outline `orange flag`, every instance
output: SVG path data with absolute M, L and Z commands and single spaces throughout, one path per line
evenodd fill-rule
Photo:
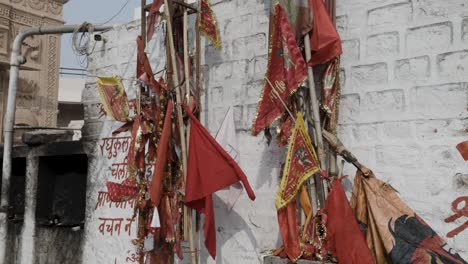
M 310 41 L 312 53 L 311 59 L 308 63 L 312 66 L 325 63 L 339 56 L 342 52 L 341 41 L 334 25 L 329 16 L 325 6 L 322 0 L 309 0 L 310 6 L 312 7 L 313 17 L 313 23 L 314 25 L 310 37 Z
M 201 213 L 205 214 L 204 232 L 205 238 L 205 246 L 214 260 L 216 254 L 216 240 L 214 211 L 212 197 L 213 193 L 237 182 L 241 181 L 250 199 L 255 201 L 255 194 L 251 188 L 246 176 L 238 165 L 234 160 L 217 142 L 193 115 L 187 107 L 185 107 L 186 112 L 191 120 L 189 149 L 187 171 L 187 178 L 185 194 L 185 203 L 188 207 L 196 210 Z
M 201 0 L 200 5 L 201 5 L 201 9 L 199 21 L 199 26 L 200 32 L 204 34 L 213 44 L 215 48 L 220 49 L 221 47 L 221 39 L 217 22 L 216 18 L 209 2 L 209 0 Z
M 283 103 L 287 102 L 288 97 L 296 91 L 299 86 L 307 77 L 306 70 L 306 64 L 298 47 L 293 32 L 284 12 L 280 5 L 275 5 L 276 14 L 273 18 L 274 20 L 273 31 L 269 41 L 270 49 L 266 77 L 266 81 L 258 104 L 257 113 L 252 130 L 252 134 L 256 135 L 282 115 L 285 110 Z

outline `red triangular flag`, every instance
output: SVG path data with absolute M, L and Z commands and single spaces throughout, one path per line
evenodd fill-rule
M 299 86 L 307 78 L 306 69 L 306 64 L 299 49 L 290 25 L 283 10 L 280 5 L 275 5 L 276 13 L 274 20 L 273 31 L 269 42 L 270 48 L 265 84 L 259 101 L 257 113 L 252 130 L 252 134 L 256 135 L 265 128 L 282 115 L 285 109 L 283 105 L 291 94 L 295 92 Z M 281 101 L 277 96 L 281 96 Z
M 312 66 L 325 63 L 337 57 L 342 53 L 341 40 L 330 18 L 322 0 L 309 0 L 310 5 L 313 13 L 313 29 L 310 37 L 310 41 L 312 54 L 310 61 L 308 63 Z
M 231 157 L 216 141 L 186 107 L 184 108 L 191 120 L 190 137 L 188 160 L 187 178 L 185 194 L 185 204 L 189 207 L 196 210 L 201 213 L 205 214 L 204 232 L 205 238 L 205 245 L 213 259 L 216 257 L 216 241 L 214 211 L 213 207 L 212 194 L 241 180 L 251 201 L 255 199 L 255 195 L 249 184 L 246 176 L 238 165 Z
M 329 249 L 333 255 L 338 258 L 339 263 L 350 264 L 360 263 L 365 264 L 370 263 L 372 264 L 376 262 L 368 246 L 365 238 L 363 234 L 360 230 L 352 209 L 347 199 L 340 180 L 336 180 L 332 183 L 331 190 L 326 201 L 325 208 L 327 216 L 326 229 L 327 227 L 327 236 Z

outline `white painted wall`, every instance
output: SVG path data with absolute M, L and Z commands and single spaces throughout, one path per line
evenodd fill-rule
M 393 185 L 401 195 L 439 234 L 444 235 L 468 219 L 461 219 L 449 225 L 442 220 L 451 215 L 450 204 L 455 198 L 468 193 L 468 187 L 455 179 L 457 173 L 468 174 L 468 169 L 455 148 L 456 144 L 467 138 L 468 102 L 468 52 L 464 50 L 468 37 L 468 19 L 463 18 L 468 12 L 468 5 L 462 0 L 448 1 L 424 0 L 411 2 L 391 0 L 338 0 L 337 26 L 343 40 L 344 51 L 342 69 L 343 90 L 339 131 L 341 139 L 362 162 L 374 170 L 377 176 Z M 220 199 L 215 197 L 218 251 L 217 263 L 259 263 L 263 252 L 281 245 L 274 203 L 284 151 L 273 144 L 268 146 L 263 136 L 251 137 L 249 132 L 261 89 L 267 61 L 268 1 L 260 0 L 212 0 L 212 6 L 217 15 L 224 48 L 219 52 L 205 41 L 203 66 L 204 94 L 202 120 L 213 134 L 230 106 L 234 107 L 237 133 L 241 154 L 240 166 L 244 169 L 258 199 L 252 203 L 244 194 L 229 214 Z M 86 121 L 84 137 L 95 160 L 90 171 L 86 232 L 85 263 L 114 263 L 114 259 L 123 262 L 126 250 L 131 250 L 130 237 L 113 237 L 98 235 L 96 219 L 104 215 L 122 214 L 130 212 L 94 211 L 98 191 L 102 190 L 112 161 L 102 157 L 97 139 L 106 136 L 117 127 L 115 123 L 98 118 L 98 101 L 94 78 L 90 78 L 83 93 Z M 97 48 L 90 61 L 89 75 L 123 75 L 125 79 L 133 76 L 135 69 L 134 42 L 139 30 L 134 23 L 107 33 L 109 41 L 102 49 Z M 447 242 L 467 260 L 468 230 Z M 153 68 L 160 69 L 164 64 L 157 53 L 150 49 Z M 204 251 L 202 255 L 202 263 L 213 263 Z M 131 82 L 125 81 L 125 88 L 132 94 Z M 354 172 L 350 165 L 345 169 L 352 179 Z

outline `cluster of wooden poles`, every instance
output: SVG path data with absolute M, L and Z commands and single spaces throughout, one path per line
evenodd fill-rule
M 200 7 L 196 8 L 180 0 L 164 0 L 164 13 L 166 18 L 167 28 L 167 37 L 169 52 L 168 65 L 167 69 L 168 77 L 172 78 L 175 90 L 177 104 L 176 108 L 178 120 L 177 120 L 180 131 L 183 173 L 185 180 L 187 175 L 187 153 L 189 137 L 186 133 L 190 128 L 185 129 L 181 106 L 182 100 L 190 95 L 190 75 L 188 33 L 188 15 L 195 13 L 200 14 Z M 319 106 L 312 67 L 309 65 L 307 70 L 310 102 L 308 102 L 310 106 L 307 120 L 309 124 L 313 129 L 313 135 L 317 146 L 317 153 L 321 168 L 327 168 L 328 163 L 329 172 L 333 175 L 337 174 L 336 153 L 344 157 L 344 159 L 353 164 L 359 169 L 365 169 L 350 152 L 346 150 L 336 136 L 322 129 L 320 118 Z M 176 69 L 177 61 L 176 53 L 174 44 L 171 8 L 172 4 L 177 4 L 183 8 L 183 40 L 184 85 L 181 85 L 179 73 Z M 192 264 L 197 264 L 197 252 L 199 253 L 195 246 L 192 224 L 192 210 L 184 206 L 184 216 L 183 220 L 184 228 L 184 240 L 189 242 L 191 261 Z M 200 44 L 201 46 L 199 27 L 195 26 L 195 85 L 194 98 L 199 101 L 201 94 L 200 77 Z M 318 207 L 323 207 L 327 192 L 327 187 L 319 174 L 314 174 L 314 180 L 315 184 L 310 184 L 311 192 L 316 192 Z M 146 0 L 141 0 L 141 36 L 144 44 L 146 44 L 146 16 L 151 5 L 146 3 Z M 325 0 L 325 4 L 334 23 L 335 21 L 335 12 L 336 0 Z M 305 34 L 304 39 L 306 61 L 309 61 L 311 57 L 310 40 L 309 34 Z M 329 143 L 330 151 L 325 153 L 323 138 Z

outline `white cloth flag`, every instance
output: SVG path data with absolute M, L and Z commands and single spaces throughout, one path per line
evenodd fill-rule
M 217 133 L 215 138 L 216 140 L 236 162 L 239 162 L 240 157 L 240 153 L 236 136 L 233 109 L 234 108 L 230 107 Z M 228 211 L 231 211 L 234 205 L 238 199 L 242 192 L 243 188 L 241 183 L 237 182 L 227 188 L 228 192 L 226 197 L 220 196 L 221 199 L 226 203 Z

